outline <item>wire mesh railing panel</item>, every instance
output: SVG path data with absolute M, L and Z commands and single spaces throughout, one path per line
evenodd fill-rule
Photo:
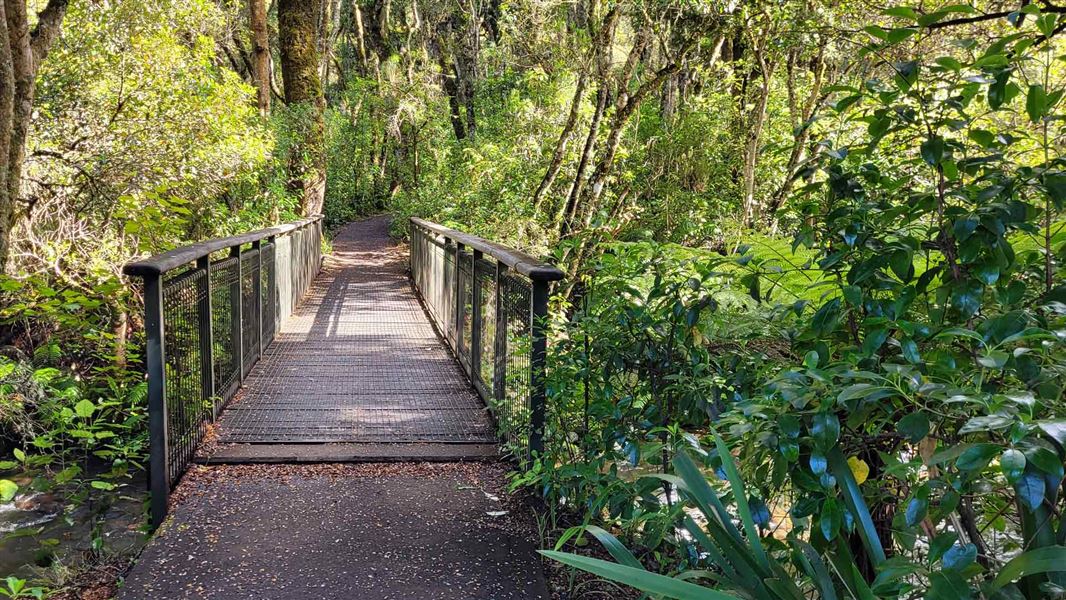
M 264 349 L 273 341 L 276 333 L 277 308 L 278 304 L 276 289 L 276 279 L 275 258 L 276 246 L 273 242 L 262 246 L 260 250 L 262 255 L 261 270 L 261 295 L 262 327 L 261 344 Z
M 505 273 L 499 282 L 500 306 L 500 327 L 504 328 L 501 345 L 506 359 L 498 362 L 503 368 L 499 390 L 493 406 L 502 434 L 508 442 L 521 449 L 528 448 L 531 410 L 530 401 L 532 389 L 531 337 L 531 301 L 532 293 L 529 281 L 522 277 Z
M 258 359 L 260 352 L 261 325 L 260 321 L 261 279 L 259 262 L 260 252 L 258 248 L 254 248 L 241 254 L 241 288 L 242 300 L 241 304 L 242 316 L 242 344 L 243 358 L 242 365 L 243 371 L 242 376 L 246 376 Z
M 212 326 L 212 353 L 214 368 L 215 393 L 214 416 L 232 398 L 239 384 L 240 376 L 240 339 L 232 335 L 239 322 L 239 295 L 235 293 L 240 279 L 238 258 L 231 256 L 211 264 Z
M 439 331 L 445 334 L 459 362 L 465 367 L 472 384 L 489 406 L 496 420 L 499 434 L 517 459 L 524 462 L 541 450 L 545 394 L 543 381 L 546 345 L 545 324 L 549 283 L 563 277 L 558 269 L 500 245 L 418 219 L 411 219 L 411 277 Z
M 189 269 L 167 278 L 163 284 L 163 316 L 167 328 L 164 346 L 166 383 L 168 443 L 167 452 L 171 460 L 166 475 L 169 484 L 175 482 L 184 471 L 204 433 L 204 390 L 200 370 L 202 333 L 199 320 L 203 301 L 207 296 L 206 275 L 201 269 Z
M 321 264 L 321 216 L 295 223 L 233 237 L 206 241 L 125 265 L 125 274 L 142 278 L 145 307 L 146 352 L 145 358 L 149 387 L 150 478 L 152 524 L 158 526 L 167 511 L 167 499 L 172 485 L 184 473 L 206 431 L 206 426 L 235 394 L 245 376 L 262 354 L 263 346 L 274 338 L 281 302 L 278 280 L 279 272 L 293 275 L 288 290 L 296 302 L 306 293 Z M 286 239 L 290 253 L 278 253 L 275 239 Z M 210 256 L 228 249 L 230 256 L 211 262 Z M 241 251 L 250 242 L 252 250 Z
M 458 320 L 459 329 L 458 342 L 458 353 L 462 362 L 469 368 L 471 359 L 470 350 L 472 346 L 472 289 L 471 254 L 463 252 L 459 255 L 458 284 L 459 294 L 458 298 L 460 313 Z
M 444 283 L 439 294 L 442 317 L 445 322 L 442 329 L 454 345 L 457 338 L 456 305 L 457 293 L 456 289 L 459 284 L 456 274 L 455 262 L 458 248 L 453 244 L 449 244 L 442 249 L 443 259 L 443 271 L 441 279 Z
M 475 343 L 479 349 L 477 369 L 475 373 L 479 379 L 481 384 L 486 387 L 487 395 L 491 395 L 494 384 L 496 320 L 496 263 L 482 259 L 475 264 L 475 270 L 478 281 L 479 298 L 475 299 L 480 318 L 480 325 L 479 338 Z

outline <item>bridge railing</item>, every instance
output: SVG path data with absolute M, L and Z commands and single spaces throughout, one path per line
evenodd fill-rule
M 166 515 L 169 492 L 187 468 L 208 426 L 231 399 L 276 333 L 279 324 L 306 293 L 321 264 L 321 215 L 300 221 L 227 238 L 212 239 L 124 265 L 125 274 L 143 278 L 149 405 L 151 514 L 153 526 L 158 526 Z
M 410 260 L 412 279 L 438 329 L 447 340 L 473 385 L 492 411 L 500 434 L 523 461 L 542 451 L 545 408 L 545 374 L 547 304 L 551 283 L 563 278 L 563 273 L 555 267 L 516 250 L 417 218 L 411 218 Z

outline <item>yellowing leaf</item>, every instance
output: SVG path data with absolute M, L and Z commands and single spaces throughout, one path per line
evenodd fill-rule
M 13 499 L 18 490 L 18 486 L 12 481 L 5 479 L 0 479 L 0 502 L 7 502 Z
M 847 460 L 847 463 L 855 479 L 857 484 L 861 485 L 868 477 L 870 469 L 867 463 L 857 457 L 852 457 Z

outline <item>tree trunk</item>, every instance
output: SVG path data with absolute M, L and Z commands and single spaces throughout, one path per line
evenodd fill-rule
M 564 156 L 578 118 L 587 83 L 588 75 L 587 70 L 583 69 L 579 76 L 568 116 L 557 142 L 555 150 L 546 172 L 533 196 L 533 210 L 534 218 L 540 211 L 540 207 L 544 195 L 552 185 L 560 170 Z
M 558 238 L 563 239 L 569 235 L 585 183 L 585 173 L 594 156 L 600 126 L 610 96 L 609 51 L 614 42 L 616 29 L 620 13 L 617 6 L 604 16 L 603 23 L 594 38 L 592 50 L 592 60 L 596 68 L 596 74 L 598 81 L 595 109 L 589 126 L 589 130 L 565 201 L 561 203 L 553 222 L 553 227 L 558 233 Z M 591 7 L 589 20 L 591 24 Z
M 319 73 L 318 35 L 321 5 L 320 0 L 280 0 L 278 4 L 279 38 L 285 99 L 294 114 L 294 119 L 301 141 L 289 152 L 289 189 L 300 195 L 302 211 L 306 215 L 319 214 L 322 209 L 326 184 L 325 153 L 324 98 Z
M 21 175 L 25 154 L 25 145 L 32 114 L 36 75 L 54 40 L 59 35 L 62 21 L 68 6 L 68 0 L 50 0 L 43 11 L 38 14 L 36 26 L 30 31 L 26 0 L 4 0 L 0 6 L 0 99 L 0 272 L 5 272 L 11 248 L 11 238 L 18 214 L 16 204 L 20 196 Z
M 269 41 L 265 0 L 249 0 L 249 17 L 252 34 L 254 61 L 253 59 L 254 71 L 253 75 L 257 90 L 258 109 L 261 115 L 265 116 L 269 114 L 270 108 L 271 92 L 270 85 L 271 81 Z
M 824 57 L 824 49 L 819 49 L 818 53 L 812 61 L 811 68 L 813 80 L 807 99 L 801 106 L 795 96 L 795 84 L 793 71 L 794 65 L 790 64 L 786 84 L 788 89 L 791 117 L 794 132 L 794 143 L 785 170 L 785 180 L 771 198 L 766 210 L 766 219 L 775 230 L 777 225 L 776 213 L 784 203 L 792 189 L 799 175 L 796 171 L 805 160 L 810 138 L 811 121 L 817 107 L 824 97 L 822 92 L 827 66 Z
M 773 68 L 773 64 L 764 60 L 762 49 L 758 48 L 754 53 L 758 60 L 761 83 L 758 89 L 755 105 L 747 121 L 747 126 L 742 177 L 742 195 L 743 220 L 746 225 L 751 226 L 760 218 L 761 211 L 755 196 L 756 174 L 762 132 L 767 116 L 767 109 Z
M 597 104 L 589 127 L 589 131 L 568 193 L 566 202 L 562 203 L 555 217 L 554 225 L 559 232 L 559 239 L 567 238 L 571 231 L 573 220 L 578 208 L 578 202 L 585 186 L 585 173 L 594 154 L 600 124 L 606 107 L 608 94 L 605 83 L 601 83 L 597 93 Z

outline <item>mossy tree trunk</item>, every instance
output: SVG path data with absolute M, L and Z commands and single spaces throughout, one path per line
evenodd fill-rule
M 320 0 L 280 0 L 278 4 L 279 42 L 285 99 L 293 118 L 294 136 L 297 141 L 289 150 L 289 188 L 301 197 L 302 210 L 305 215 L 321 213 L 326 183 L 326 169 L 324 113 L 325 103 L 319 73 L 319 51 L 318 36 L 322 5 Z
M 271 80 L 269 38 L 267 18 L 267 11 L 265 0 L 249 0 L 249 18 L 251 29 L 254 54 L 254 78 L 257 90 L 258 107 L 261 115 L 265 116 L 269 114 L 270 108 Z
M 25 160 L 25 146 L 33 108 L 36 74 L 58 34 L 68 5 L 68 0 L 50 0 L 37 17 L 35 26 L 31 29 L 25 0 L 4 0 L 0 5 L 0 45 L 0 272 L 4 271 L 11 248 L 11 238 L 18 214 L 23 164 Z

